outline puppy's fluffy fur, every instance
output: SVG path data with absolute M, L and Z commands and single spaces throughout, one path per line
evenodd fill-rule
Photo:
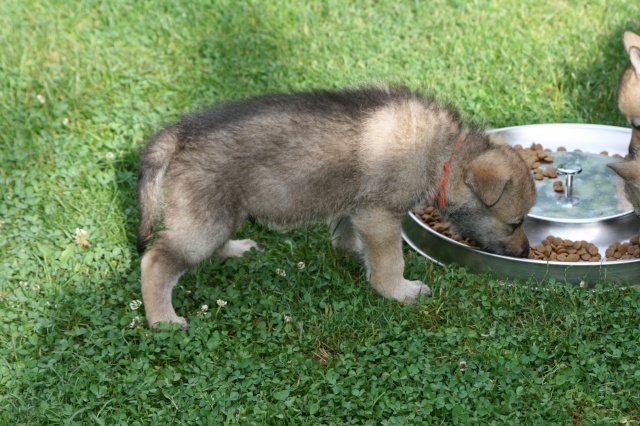
M 334 246 L 358 254 L 364 261 L 371 286 L 384 297 L 410 302 L 430 290 L 423 282 L 405 280 L 400 231 L 401 220 L 408 210 L 436 197 L 446 201 L 441 213 L 452 221 L 455 230 L 476 240 L 484 249 L 501 254 L 526 257 L 529 247 L 522 223 L 536 196 L 530 172 L 517 153 L 495 135 L 464 127 L 455 111 L 401 87 L 378 86 L 359 89 L 271 95 L 225 105 L 183 118 L 180 122 L 161 131 L 149 141 L 142 156 L 138 192 L 141 215 L 138 240 L 141 253 L 152 240 L 152 230 L 164 208 L 163 230 L 157 233 L 151 248 L 142 259 L 142 292 L 148 323 L 175 322 L 187 327 L 186 320 L 175 313 L 171 300 L 172 289 L 185 270 L 216 252 L 223 257 L 237 256 L 258 245 L 250 240 L 231 240 L 235 228 L 248 217 L 279 226 L 290 226 L 326 220 L 334 231 Z

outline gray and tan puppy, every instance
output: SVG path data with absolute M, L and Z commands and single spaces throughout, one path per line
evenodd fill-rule
M 185 270 L 216 252 L 223 257 L 239 256 L 258 244 L 250 240 L 231 240 L 235 228 L 248 217 L 278 226 L 291 226 L 327 220 L 334 233 L 334 247 L 357 253 L 364 261 L 371 286 L 382 296 L 408 303 L 431 290 L 422 282 L 405 280 L 400 225 L 407 211 L 427 201 L 438 198 L 444 215 L 458 232 L 469 237 L 491 252 L 514 256 L 527 256 L 530 247 L 522 223 L 535 198 L 534 184 L 528 168 L 513 149 L 494 135 L 464 127 L 454 111 L 404 88 L 383 86 L 343 91 L 324 91 L 265 96 L 245 101 L 224 104 L 217 108 L 183 118 L 179 123 L 165 129 L 149 141 L 143 154 L 137 189 L 141 214 L 137 247 L 142 253 L 151 241 L 154 227 L 164 209 L 163 227 L 141 261 L 143 302 L 150 327 L 159 322 L 176 322 L 187 328 L 187 321 L 176 314 L 172 305 L 172 290 Z
M 626 30 L 623 35 L 623 43 L 630 59 L 630 63 L 623 73 L 619 83 L 617 94 L 618 106 L 620 110 L 626 117 L 631 126 L 632 136 L 629 147 L 630 161 L 608 164 L 625 182 L 625 191 L 627 198 L 634 208 L 636 214 L 640 217 L 640 36 Z

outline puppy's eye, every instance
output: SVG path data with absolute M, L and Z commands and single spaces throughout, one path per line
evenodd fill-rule
M 508 224 L 511 227 L 512 231 L 515 231 L 518 227 L 522 225 L 524 221 L 524 219 Z

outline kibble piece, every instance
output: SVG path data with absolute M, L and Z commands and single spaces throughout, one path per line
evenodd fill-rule
M 581 259 L 580 258 L 577 254 L 570 254 L 567 256 L 567 260 L 570 262 L 577 262 Z
M 593 244 L 589 244 L 587 248 L 587 250 L 592 256 L 598 254 L 598 247 Z

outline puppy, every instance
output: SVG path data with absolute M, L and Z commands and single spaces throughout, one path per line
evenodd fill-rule
M 627 198 L 634 208 L 636 214 L 640 217 L 640 37 L 629 30 L 623 33 L 623 43 L 630 59 L 630 63 L 623 73 L 618 86 L 617 96 L 619 109 L 626 117 L 631 126 L 632 136 L 629 147 L 629 154 L 630 160 L 623 162 L 608 164 L 625 182 L 625 191 Z
M 431 291 L 423 282 L 405 280 L 400 227 L 402 219 L 411 208 L 436 199 L 442 215 L 452 222 L 455 230 L 479 243 L 484 249 L 498 254 L 526 257 L 530 248 L 522 223 L 536 196 L 530 171 L 515 151 L 495 135 L 463 126 L 456 112 L 432 100 L 401 87 L 376 86 L 350 90 L 268 95 L 240 102 L 231 102 L 207 111 L 188 116 L 151 138 L 142 155 L 138 184 L 138 197 L 141 214 L 137 246 L 141 253 L 152 243 L 141 262 L 142 294 L 148 322 L 152 327 L 159 322 L 176 322 L 186 329 L 187 321 L 176 314 L 172 305 L 172 290 L 185 270 L 215 253 L 225 258 L 238 256 L 259 245 L 252 240 L 231 240 L 235 228 L 248 217 L 278 226 L 293 226 L 326 220 L 334 233 L 334 247 L 355 253 L 364 260 L 370 285 L 384 297 L 408 303 Z M 152 232 L 163 209 L 162 231 Z

